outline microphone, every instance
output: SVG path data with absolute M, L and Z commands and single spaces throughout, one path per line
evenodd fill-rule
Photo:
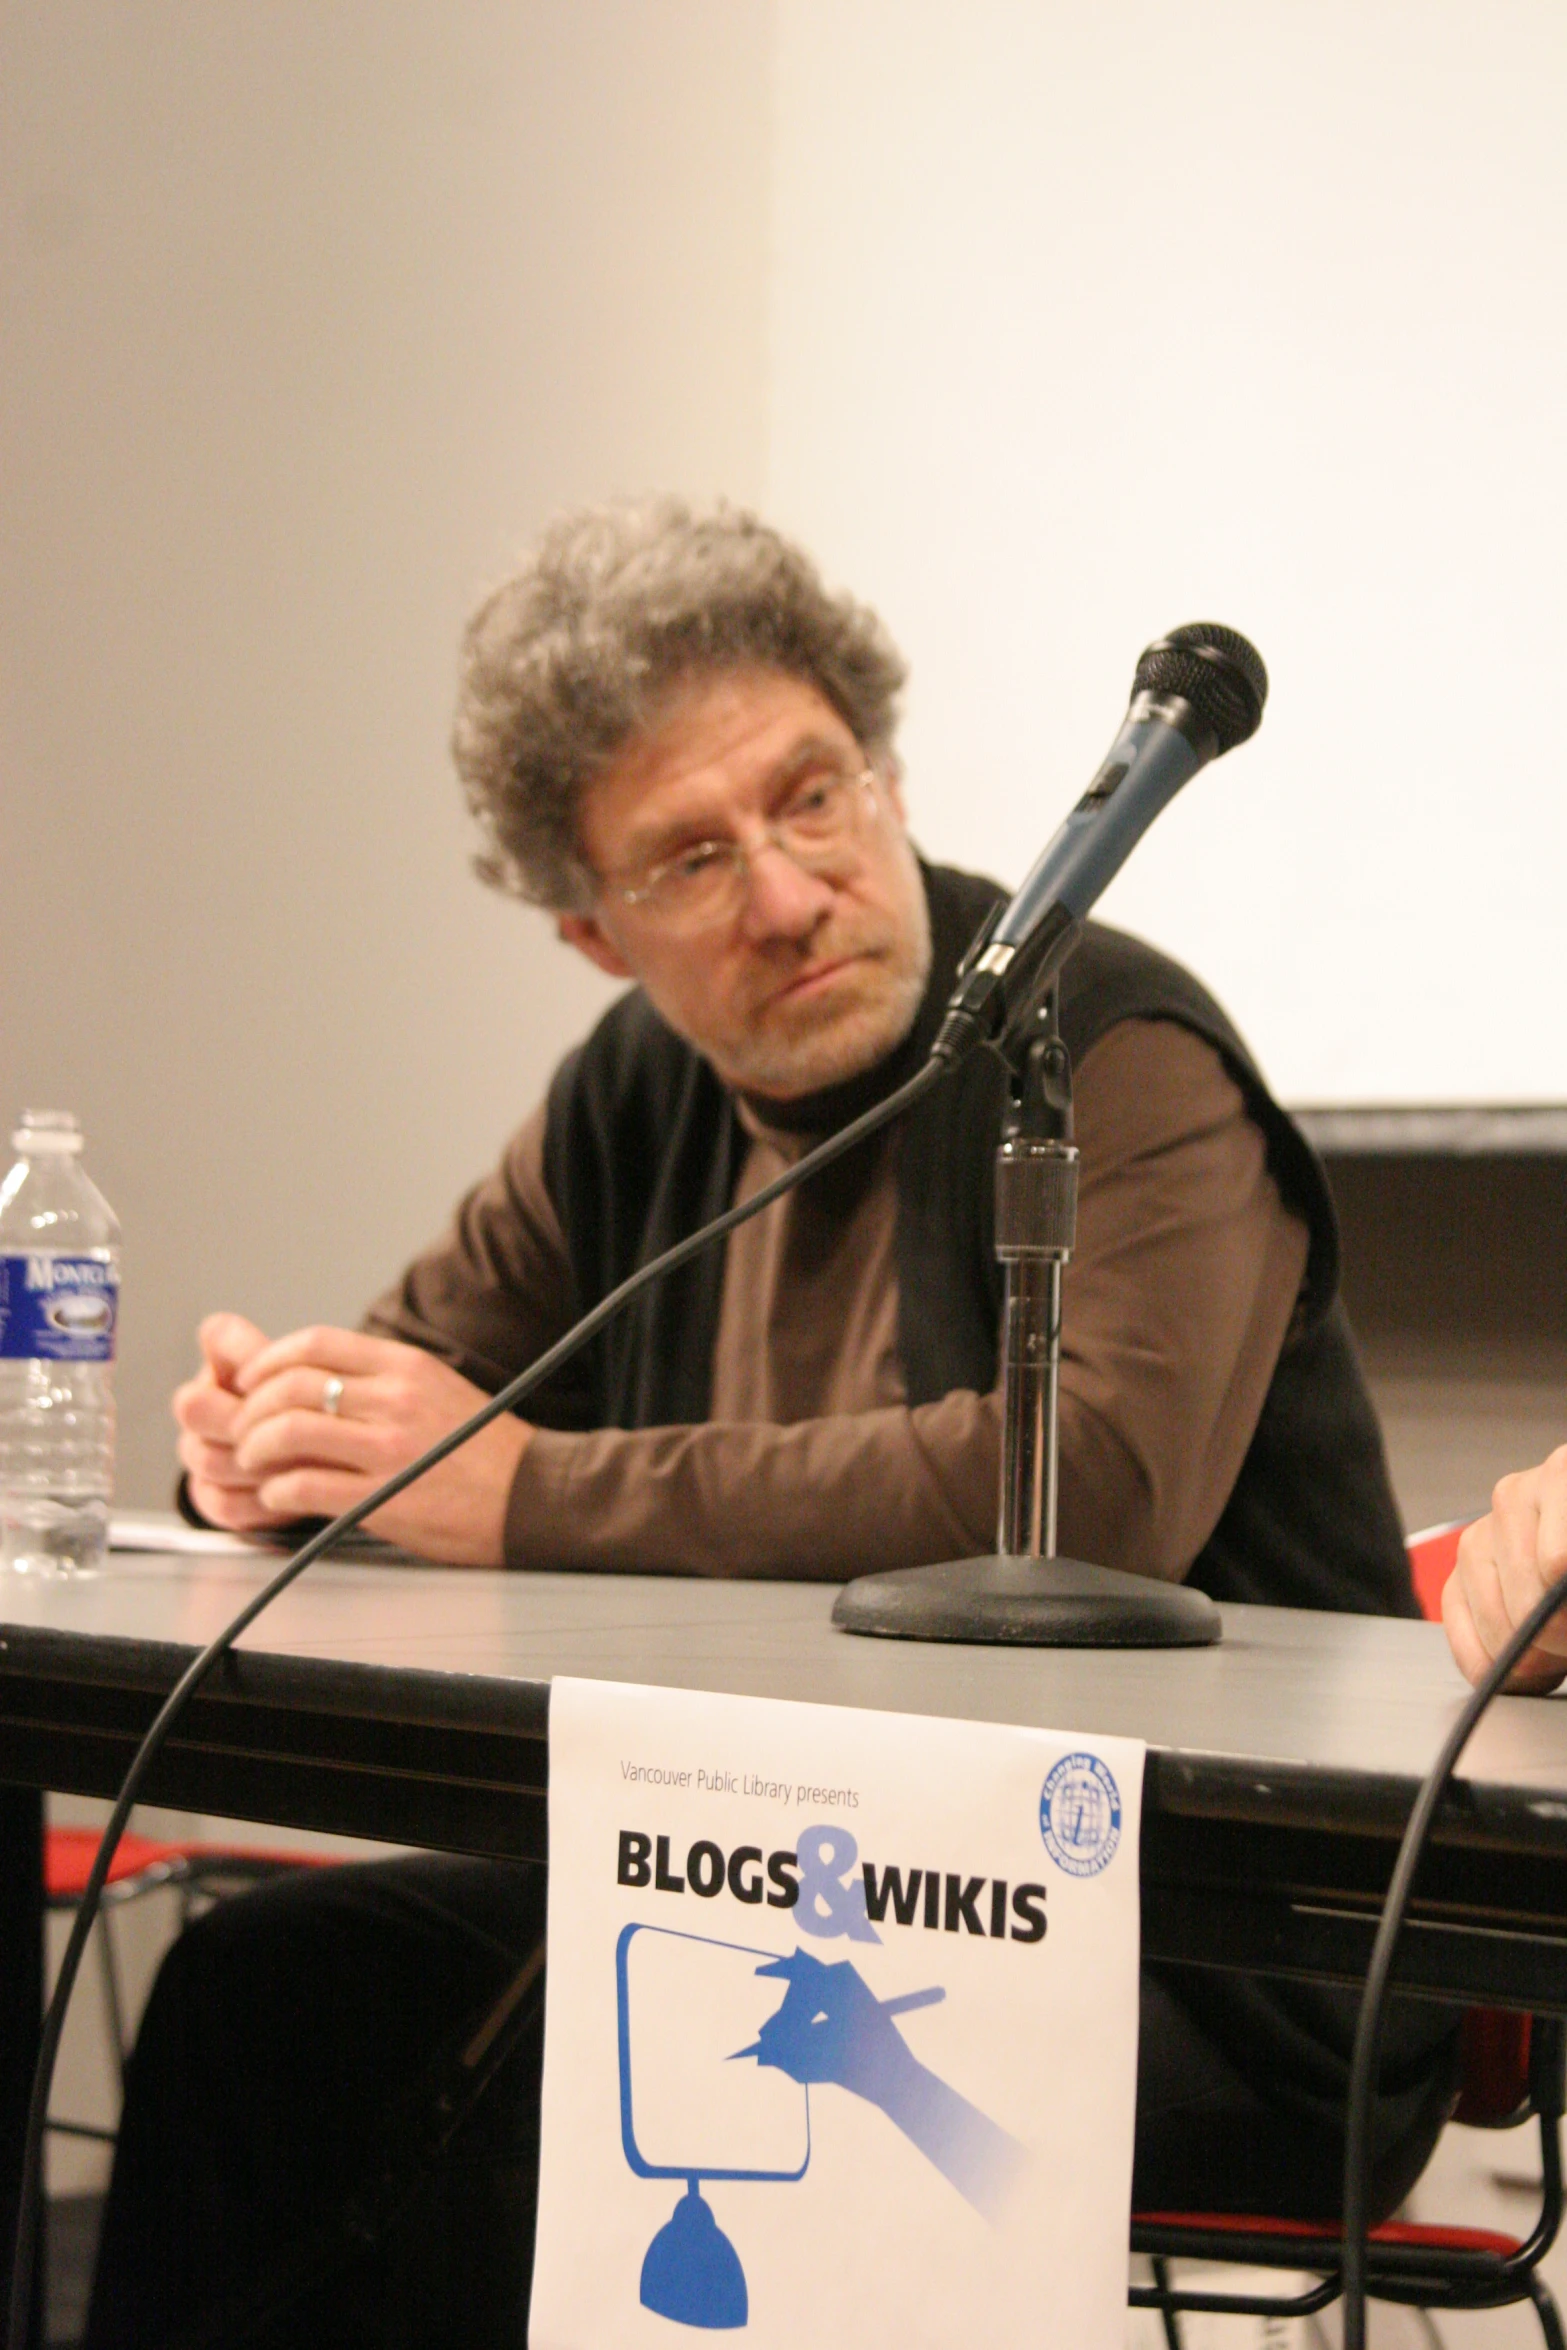
M 932 1055 L 954 1063 L 983 1043 L 994 1043 L 1033 1002 L 1071 952 L 1085 917 L 1157 815 L 1200 767 L 1249 738 L 1259 726 L 1269 686 L 1264 662 L 1245 636 L 1215 622 L 1181 626 L 1147 647 L 1137 664 L 1128 714 L 1101 767 L 1009 903 L 986 923 L 967 952 Z

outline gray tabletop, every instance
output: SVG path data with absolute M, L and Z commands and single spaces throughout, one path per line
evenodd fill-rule
M 561 1674 L 1138 1737 L 1148 1742 L 1141 1851 L 1144 1953 L 1182 1963 L 1357 1980 L 1411 1800 L 1466 1694 L 1440 1629 L 1410 1622 L 1229 1606 L 1220 1647 L 1177 1651 L 1014 1650 L 856 1638 L 832 1627 L 833 1585 L 644 1577 L 481 1573 L 403 1563 L 327 1563 L 312 1569 L 250 1631 L 189 1709 L 148 1786 L 149 1798 L 186 1807 L 530 1861 L 547 1857 L 548 1684 Z M 117 1555 L 102 1579 L 75 1585 L 12 1581 L 0 1595 L 0 1782 L 102 1793 L 115 1788 L 145 1726 L 186 1663 L 276 1567 L 276 1557 Z M 1398 1969 L 1401 1981 L 1443 1995 L 1567 2009 L 1567 1698 L 1501 1700 L 1480 1728 L 1439 1822 Z
M 1162 1651 L 1017 1650 L 867 1639 L 838 1632 L 829 1621 L 835 1586 L 808 1583 L 722 1582 L 622 1575 L 535 1575 L 325 1562 L 310 1570 L 241 1639 L 248 1658 L 350 1668 L 369 1694 L 377 1682 L 412 1706 L 441 1704 L 437 1681 L 479 1689 L 521 1729 L 542 1727 L 546 1685 L 561 1674 L 1141 1737 L 1162 1752 L 1281 1771 L 1411 1782 L 1423 1774 L 1466 1694 L 1440 1628 L 1407 1622 L 1241 1606 L 1224 1608 L 1225 1641 L 1213 1649 Z M 212 1637 L 275 1566 L 276 1559 L 116 1554 L 103 1578 L 74 1584 L 14 1580 L 0 1596 L 0 1643 L 26 1648 L 29 1634 L 61 1635 L 100 1665 L 148 1648 L 191 1652 Z M 1567 1695 L 1497 1701 L 1471 1743 L 1460 1775 L 1476 1787 L 1508 1792 L 1546 1823 L 1567 1823 Z

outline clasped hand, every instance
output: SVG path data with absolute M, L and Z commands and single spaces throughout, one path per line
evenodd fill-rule
M 402 1343 L 319 1325 L 273 1340 L 241 1315 L 210 1315 L 200 1327 L 203 1368 L 173 1396 L 179 1454 L 194 1505 L 211 1523 L 242 1534 L 272 1530 L 305 1516 L 333 1517 L 360 1500 L 482 1406 L 485 1393 L 436 1357 Z M 367 1520 L 368 1529 L 432 1559 L 457 1565 L 496 1566 L 502 1564 L 506 1508 L 513 1477 L 533 1431 L 513 1415 L 504 1415 Z

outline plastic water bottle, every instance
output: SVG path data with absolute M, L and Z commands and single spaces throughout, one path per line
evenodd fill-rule
M 24 1111 L 11 1143 L 19 1155 L 0 1188 L 0 1570 L 47 1576 L 88 1575 L 101 1571 L 106 1553 L 115 1428 L 112 1377 L 119 1288 L 119 1223 L 81 1167 L 82 1134 L 74 1116 L 52 1111 Z

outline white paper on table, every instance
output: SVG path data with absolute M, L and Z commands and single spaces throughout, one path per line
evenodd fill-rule
M 198 1527 L 170 1512 L 113 1512 L 110 1519 L 109 1542 L 110 1552 L 245 1557 L 256 1561 L 281 1563 L 295 1545 L 287 1530 L 275 1536 L 244 1537 L 215 1528 Z M 357 1527 L 333 1543 L 330 1554 L 340 1562 L 425 1565 L 431 1563 Z
M 110 1517 L 109 1544 L 111 1552 L 166 1553 L 181 1555 L 241 1555 L 254 1558 L 267 1555 L 267 1547 L 218 1529 L 196 1527 L 172 1513 L 113 1512 Z
M 549 1953 L 538 2234 L 529 2340 L 533 2350 L 635 2350 L 728 2329 L 767 2349 L 1012 2340 L 1122 2350 L 1135 2094 L 1139 1947 L 1137 1860 L 1144 1747 L 1137 1741 L 561 1678 L 551 1697 Z

